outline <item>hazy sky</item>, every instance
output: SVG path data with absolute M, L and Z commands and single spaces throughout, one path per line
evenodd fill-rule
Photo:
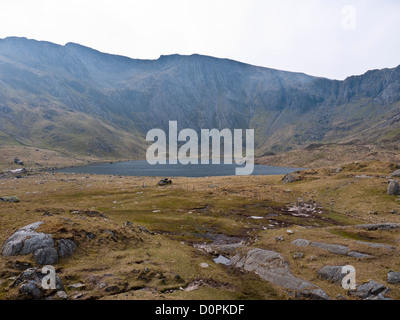
M 237 60 L 256 65 L 338 79 L 342 79 L 350 75 L 361 74 L 371 69 L 393 67 L 400 65 L 400 0 L 185 0 L 42 0 L 0 0 L 0 38 L 18 36 L 64 44 L 68 42 L 75 42 L 104 52 L 125 55 L 133 58 L 156 59 L 163 54 L 189 54 L 196 53 Z

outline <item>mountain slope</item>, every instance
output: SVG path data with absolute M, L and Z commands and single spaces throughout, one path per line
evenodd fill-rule
M 0 41 L 0 145 L 19 144 L 52 149 L 78 155 L 92 154 L 98 157 L 115 158 L 139 157 L 144 155 L 146 146 L 144 138 L 147 131 L 156 127 L 167 129 L 169 120 L 178 120 L 179 129 L 190 128 L 198 130 L 202 128 L 254 128 L 256 132 L 256 155 L 281 152 L 306 146 L 312 143 L 370 143 L 390 147 L 396 146 L 400 134 L 400 68 L 369 71 L 364 75 L 351 77 L 343 81 L 338 81 L 253 66 L 235 61 L 198 55 L 184 56 L 177 55 L 163 56 L 156 60 L 138 60 L 107 54 L 73 43 L 62 46 L 46 42 L 10 37 Z

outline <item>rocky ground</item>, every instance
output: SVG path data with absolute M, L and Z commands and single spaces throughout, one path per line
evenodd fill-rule
M 286 176 L 215 177 L 205 178 L 170 178 L 172 183 L 158 185 L 160 178 L 58 174 L 42 171 L 28 170 L 16 173 L 4 172 L 0 175 L 0 299 L 293 299 L 400 299 L 400 195 L 398 166 L 394 163 L 370 161 L 317 169 L 311 169 Z M 55 289 L 46 289 L 42 287 L 44 265 L 54 266 L 57 277 Z M 355 286 L 344 290 L 344 266 L 353 266 L 355 271 Z

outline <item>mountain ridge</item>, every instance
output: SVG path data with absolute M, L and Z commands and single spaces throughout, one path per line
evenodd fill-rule
M 400 122 L 396 120 L 400 113 L 400 66 L 391 69 L 371 70 L 362 75 L 348 77 L 344 80 L 336 80 L 256 66 L 233 60 L 200 55 L 162 55 L 156 60 L 142 60 L 104 53 L 78 44 L 69 42 L 63 46 L 49 42 L 10 37 L 0 40 L 0 112 L 4 115 L 0 119 L 0 144 L 7 145 L 11 141 L 25 145 L 52 149 L 76 155 L 92 154 L 99 157 L 112 158 L 142 157 L 146 146 L 145 133 L 152 128 L 159 127 L 166 130 L 170 119 L 178 121 L 179 129 L 190 128 L 197 130 L 204 128 L 254 128 L 256 133 L 256 155 L 279 153 L 305 147 L 313 143 L 346 143 L 359 139 L 363 143 L 371 143 L 389 147 L 395 146 L 400 136 Z

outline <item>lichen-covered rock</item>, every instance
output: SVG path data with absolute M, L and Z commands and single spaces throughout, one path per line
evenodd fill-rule
M 45 222 L 39 221 L 18 229 L 13 235 L 8 238 L 3 246 L 2 252 L 3 256 L 25 255 L 27 254 L 34 253 L 36 250 L 50 246 L 53 246 L 54 242 L 51 235 L 42 233 L 35 232 L 37 228 Z
M 354 290 L 350 291 L 350 294 L 354 295 L 362 299 L 366 299 L 371 298 L 380 294 L 384 295 L 386 293 L 390 290 L 389 289 L 388 287 L 382 284 L 372 280 L 371 280 L 367 283 L 363 284 L 359 286 Z
M 333 282 L 337 284 L 341 284 L 343 279 L 344 278 L 346 274 L 341 272 L 343 271 L 342 270 L 343 266 L 325 266 L 317 271 L 318 275 L 324 280 L 332 281 Z

